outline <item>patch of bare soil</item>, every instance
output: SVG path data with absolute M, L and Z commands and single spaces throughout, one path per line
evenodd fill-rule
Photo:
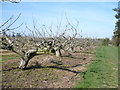
M 32 58 L 29 63 L 28 68 L 25 70 L 21 70 L 17 68 L 19 65 L 19 60 L 13 59 L 15 60 L 9 60 L 4 62 L 2 66 L 2 87 L 5 88 L 70 88 L 74 86 L 76 84 L 77 80 L 80 80 L 80 73 L 86 70 L 85 65 L 90 63 L 93 59 L 93 55 L 91 54 L 78 53 L 74 53 L 70 56 L 68 56 L 64 54 L 62 57 L 57 57 L 53 55 L 49 55 L 45 54 L 41 55 L 38 55 Z

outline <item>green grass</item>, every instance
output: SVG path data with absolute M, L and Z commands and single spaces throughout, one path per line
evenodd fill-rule
M 98 48 L 97 48 L 95 52 L 95 58 L 94 58 L 95 60 L 90 64 L 86 66 L 87 70 L 88 71 L 83 72 L 80 74 L 82 77 L 81 81 L 79 81 L 77 85 L 73 88 L 112 88 L 116 87 L 117 89 L 118 85 L 118 49 L 117 47 L 109 46 L 102 46 Z
M 19 57 L 17 54 L 13 54 L 9 55 L 4 55 L 0 56 L 0 62 L 2 62 L 6 60 L 8 60 L 15 59 Z
M 119 72 L 118 70 L 119 74 L 118 72 L 119 77 L 118 75 L 119 80 L 118 85 L 119 83 L 119 87 L 120 89 L 120 60 L 119 62 L 120 58 L 120 48 L 119 46 L 118 53 L 118 64 L 119 64 L 118 68 Z

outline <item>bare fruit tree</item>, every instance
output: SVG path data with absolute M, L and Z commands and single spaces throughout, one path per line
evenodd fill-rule
M 35 55 L 37 51 L 37 47 L 34 46 L 36 46 L 33 41 L 34 40 L 29 39 L 31 38 L 25 37 L 27 38 L 21 37 L 9 37 L 7 34 L 8 31 L 14 30 L 20 27 L 22 24 L 17 27 L 11 28 L 14 23 L 18 20 L 21 14 L 19 14 L 17 18 L 12 22 L 9 24 L 7 23 L 10 22 L 11 19 L 13 19 L 13 16 L 12 16 L 5 22 L 0 26 L 1 29 L 0 34 L 0 38 L 2 42 L 1 48 L 4 49 L 4 48 L 12 51 L 16 53 L 20 56 L 21 61 L 19 67 L 19 68 L 23 69 L 26 68 L 27 65 L 30 59 Z
M 57 56 L 61 56 L 61 49 L 64 49 L 65 47 L 68 43 L 69 39 L 68 40 L 65 36 L 64 37 L 65 31 L 60 35 L 57 37 L 50 37 L 49 39 L 44 37 L 40 38 L 36 37 L 34 34 L 35 33 L 37 33 L 33 31 L 33 36 L 29 37 L 30 36 L 14 37 L 9 37 L 7 33 L 9 31 L 14 30 L 20 27 L 22 24 L 17 27 L 12 28 L 13 24 L 18 20 L 21 14 L 19 14 L 17 18 L 12 22 L 9 24 L 8 24 L 13 18 L 13 16 L 12 16 L 5 22 L 0 26 L 1 29 L 0 34 L 1 34 L 0 38 L 2 42 L 1 48 L 3 49 L 7 49 L 12 51 L 16 53 L 20 56 L 20 61 L 21 59 L 20 63 L 19 68 L 24 69 L 25 69 L 30 59 L 37 54 L 39 54 L 42 50 L 42 52 L 44 51 L 48 52 L 53 53 Z M 39 33 L 40 36 L 41 34 L 41 32 L 37 31 L 38 34 Z M 27 26 L 25 27 L 31 31 Z M 34 31 L 36 29 L 35 25 L 34 27 Z M 49 33 L 50 36 L 52 32 L 51 30 L 51 33 Z M 48 33 L 47 30 L 46 32 Z M 67 30 L 66 28 L 65 30 Z
M 77 29 L 79 22 L 77 22 L 76 26 L 74 26 L 67 20 L 68 21 L 66 25 L 65 26 L 64 31 L 57 35 L 57 36 L 53 34 L 53 30 L 50 28 L 46 28 L 48 27 L 44 25 L 40 28 L 37 28 L 36 24 L 35 23 L 33 19 L 33 29 L 29 28 L 26 24 L 26 29 L 27 29 L 32 33 L 32 37 L 31 35 L 25 35 L 25 34 L 19 37 L 17 36 L 11 37 L 6 33 L 12 31 L 13 33 L 13 31 L 21 26 L 22 26 L 22 24 L 16 27 L 13 27 L 13 25 L 20 17 L 21 13 L 20 13 L 17 18 L 13 19 L 14 16 L 12 16 L 5 22 L 0 26 L 1 31 L 0 32 L 0 38 L 2 42 L 2 46 L 1 44 L 0 48 L 5 49 L 11 50 L 12 51 L 16 53 L 20 56 L 20 63 L 19 68 L 21 69 L 25 69 L 27 66 L 30 59 L 36 55 L 42 53 L 46 53 L 50 54 L 50 53 L 54 54 L 58 57 L 61 57 L 62 55 L 61 50 L 65 50 L 64 51 L 69 53 L 70 52 L 74 53 L 77 47 L 81 48 L 82 47 L 84 48 L 89 47 L 94 45 L 92 39 L 82 39 L 78 37 L 78 33 Z M 72 32 L 72 35 L 66 35 L 67 32 Z M 45 33 L 41 33 L 39 29 L 40 29 Z M 13 20 L 12 22 L 10 21 Z

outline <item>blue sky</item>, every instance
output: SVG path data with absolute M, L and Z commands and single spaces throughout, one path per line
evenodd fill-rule
M 2 2 L 2 20 L 3 22 L 8 19 L 11 15 L 14 15 L 16 17 L 21 11 L 22 15 L 21 16 L 14 26 L 18 25 L 23 22 L 23 23 L 27 23 L 27 24 L 31 29 L 32 27 L 32 23 L 33 17 L 36 23 L 36 25 L 40 30 L 40 26 L 41 26 L 44 24 L 48 25 L 46 26 L 51 26 L 52 24 L 54 32 L 62 32 L 66 23 L 66 15 L 67 17 L 71 23 L 71 24 L 75 26 L 76 24 L 76 20 L 79 21 L 79 25 L 78 30 L 79 33 L 86 37 L 92 37 L 103 38 L 107 37 L 111 38 L 113 34 L 113 32 L 115 25 L 116 20 L 114 16 L 116 14 L 112 9 L 117 7 L 117 2 L 23 2 L 16 4 L 14 4 L 6 2 Z M 24 25 L 17 30 L 14 32 L 23 32 L 28 33 L 27 29 L 26 31 L 25 29 L 25 25 Z M 62 22 L 62 26 L 60 30 L 59 31 L 54 27 L 57 26 L 60 21 Z M 82 29 L 82 33 L 81 31 Z

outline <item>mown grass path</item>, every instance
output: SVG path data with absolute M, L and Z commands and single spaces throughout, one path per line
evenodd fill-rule
M 95 52 L 95 58 L 94 58 L 95 60 L 88 65 L 86 67 L 87 69 L 88 70 L 80 74 L 83 77 L 81 81 L 79 82 L 78 83 L 74 88 L 117 88 L 118 86 L 118 49 L 117 47 L 109 46 L 102 46 L 98 48 L 97 48 Z

